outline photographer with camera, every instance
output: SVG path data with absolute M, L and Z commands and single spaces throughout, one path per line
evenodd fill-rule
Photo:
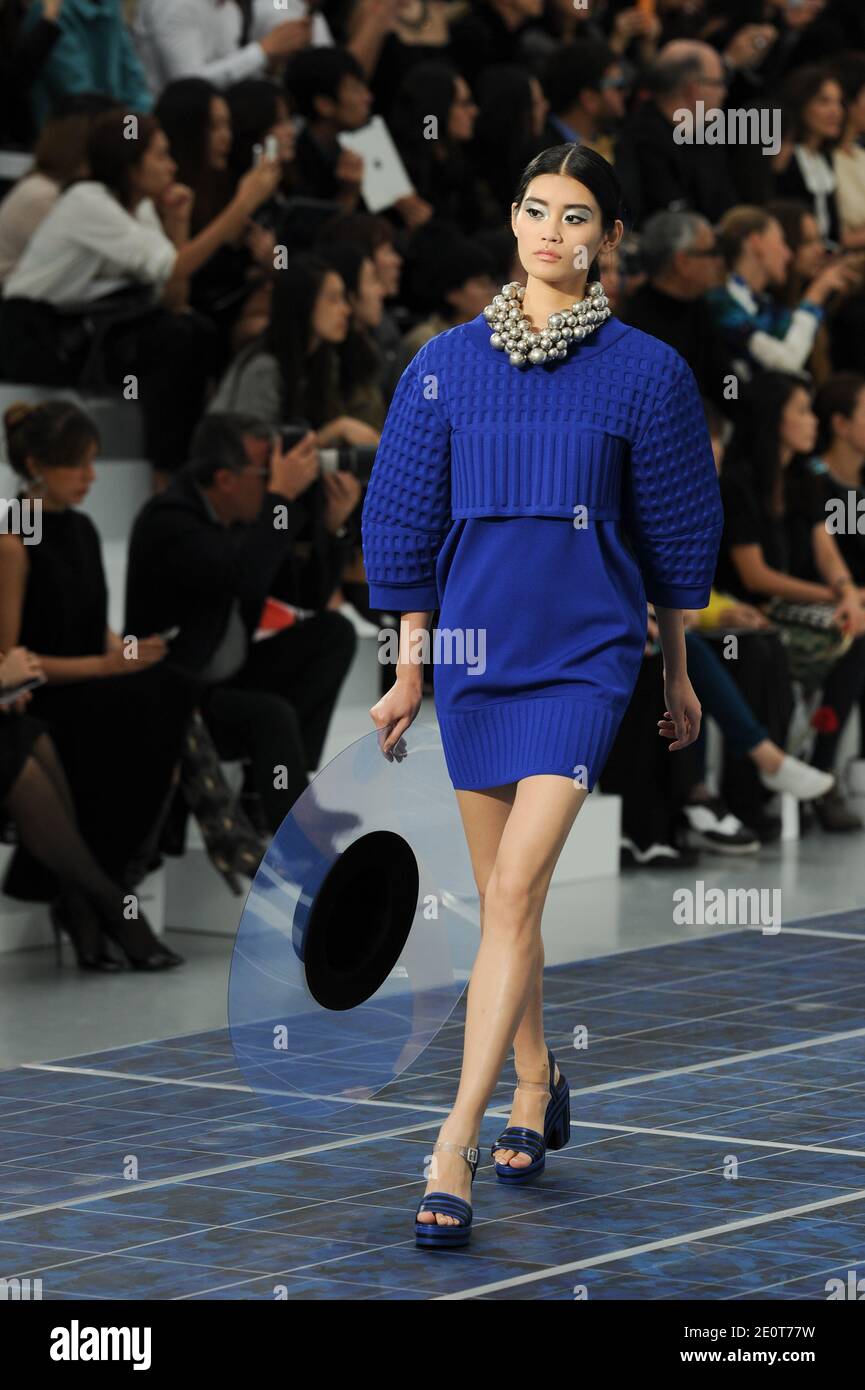
M 306 495 L 321 473 L 315 435 L 310 431 L 287 451 L 268 428 L 249 415 L 205 415 L 194 436 L 191 459 L 165 490 L 148 501 L 136 519 L 130 545 L 127 590 L 127 623 L 156 622 L 155 630 L 178 628 L 168 661 L 179 669 L 193 672 L 206 684 L 201 710 L 221 757 L 250 759 L 250 783 L 258 794 L 269 829 L 275 831 L 318 765 L 334 705 L 354 655 L 356 634 L 350 621 L 336 611 L 285 610 L 286 624 L 263 640 L 255 640 L 269 598 L 290 595 L 292 578 L 308 573 L 293 551 L 311 517 Z M 326 487 L 322 523 L 339 547 L 346 538 L 336 535 L 355 506 L 361 485 L 341 482 Z

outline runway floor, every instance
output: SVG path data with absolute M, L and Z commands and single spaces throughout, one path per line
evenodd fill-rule
M 488 1149 L 507 1116 L 514 1079 L 510 1063 L 485 1117 L 473 1196 L 475 1223 L 470 1247 L 441 1253 L 415 1249 L 412 1214 L 424 1188 L 423 1165 L 454 1091 L 461 1049 L 462 1006 L 410 1071 L 368 1103 L 350 1132 L 299 1128 L 245 1086 L 225 1028 L 0 1070 L 0 1277 L 40 1279 L 43 1300 L 403 1299 L 818 1300 L 865 1261 L 865 910 L 798 919 L 776 937 L 751 929 L 602 956 L 548 969 L 545 980 L 546 1038 L 571 1086 L 570 1146 L 548 1155 L 546 1173 L 535 1183 L 513 1191 L 496 1182 Z M 588 1027 L 589 1048 L 574 1050 L 574 1027 Z M 117 1177 L 134 1158 L 137 1178 Z

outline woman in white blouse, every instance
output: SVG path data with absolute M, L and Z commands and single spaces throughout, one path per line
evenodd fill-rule
M 105 342 L 104 371 L 107 380 L 122 387 L 123 398 L 141 400 L 148 456 L 159 473 L 170 473 L 183 464 L 191 431 L 201 413 L 212 353 L 213 326 L 186 308 L 188 277 L 226 242 L 242 235 L 253 212 L 272 195 L 281 175 L 278 161 L 264 161 L 242 179 L 230 204 L 194 238 L 189 233 L 193 194 L 175 181 L 176 168 L 164 133 L 153 116 L 136 116 L 118 111 L 106 114 L 95 123 L 86 146 L 90 177 L 72 184 L 40 225 L 4 285 L 0 322 L 0 373 L 13 381 L 72 386 L 77 383 L 93 342 L 89 306 L 137 286 L 145 291 L 135 316 L 109 329 Z

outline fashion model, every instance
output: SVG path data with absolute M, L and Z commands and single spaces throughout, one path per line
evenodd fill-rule
M 688 746 L 699 734 L 701 709 L 687 675 L 682 609 L 701 609 L 708 603 L 722 527 L 720 494 L 707 425 L 694 375 L 675 349 L 613 317 L 597 275 L 597 254 L 615 248 L 623 234 L 620 188 L 610 163 L 591 149 L 568 143 L 541 151 L 522 173 L 510 215 L 527 284 L 509 284 L 477 318 L 436 335 L 421 348 L 400 377 L 386 419 L 362 511 L 362 537 L 371 608 L 402 613 L 396 683 L 370 711 L 388 758 L 422 706 L 422 668 L 414 655 L 418 632 L 439 608 L 438 634 L 465 635 L 434 668 L 435 704 L 447 768 L 458 802 L 480 901 L 481 939 L 469 984 L 463 1057 L 457 1097 L 433 1151 L 430 1180 L 414 1221 L 418 1246 L 466 1245 L 481 1121 L 512 1043 L 518 1080 L 509 1122 L 492 1147 L 497 1179 L 508 1184 L 534 1179 L 543 1171 L 546 1149 L 564 1146 L 569 1136 L 569 1091 L 543 1033 L 541 916 L 552 873 L 577 814 L 600 774 L 637 680 L 647 633 L 647 600 L 654 603 L 663 651 L 665 708 L 657 726 L 672 750 Z M 483 649 L 483 663 L 465 658 Z

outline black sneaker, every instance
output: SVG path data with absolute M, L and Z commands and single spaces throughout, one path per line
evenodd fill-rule
M 755 853 L 761 848 L 759 836 L 732 813 L 720 797 L 713 797 L 706 800 L 686 803 L 682 806 L 680 815 L 684 824 L 683 841 L 687 847 L 701 847 L 720 853 Z
M 664 842 L 654 842 L 645 849 L 640 849 L 630 838 L 623 836 L 620 841 L 620 868 L 660 868 L 692 865 L 699 860 L 699 854 L 695 849 L 687 847 L 678 847 Z
M 836 786 L 823 796 L 814 800 L 812 804 L 822 828 L 826 831 L 833 832 L 851 831 L 863 828 L 863 820 L 855 813 Z

